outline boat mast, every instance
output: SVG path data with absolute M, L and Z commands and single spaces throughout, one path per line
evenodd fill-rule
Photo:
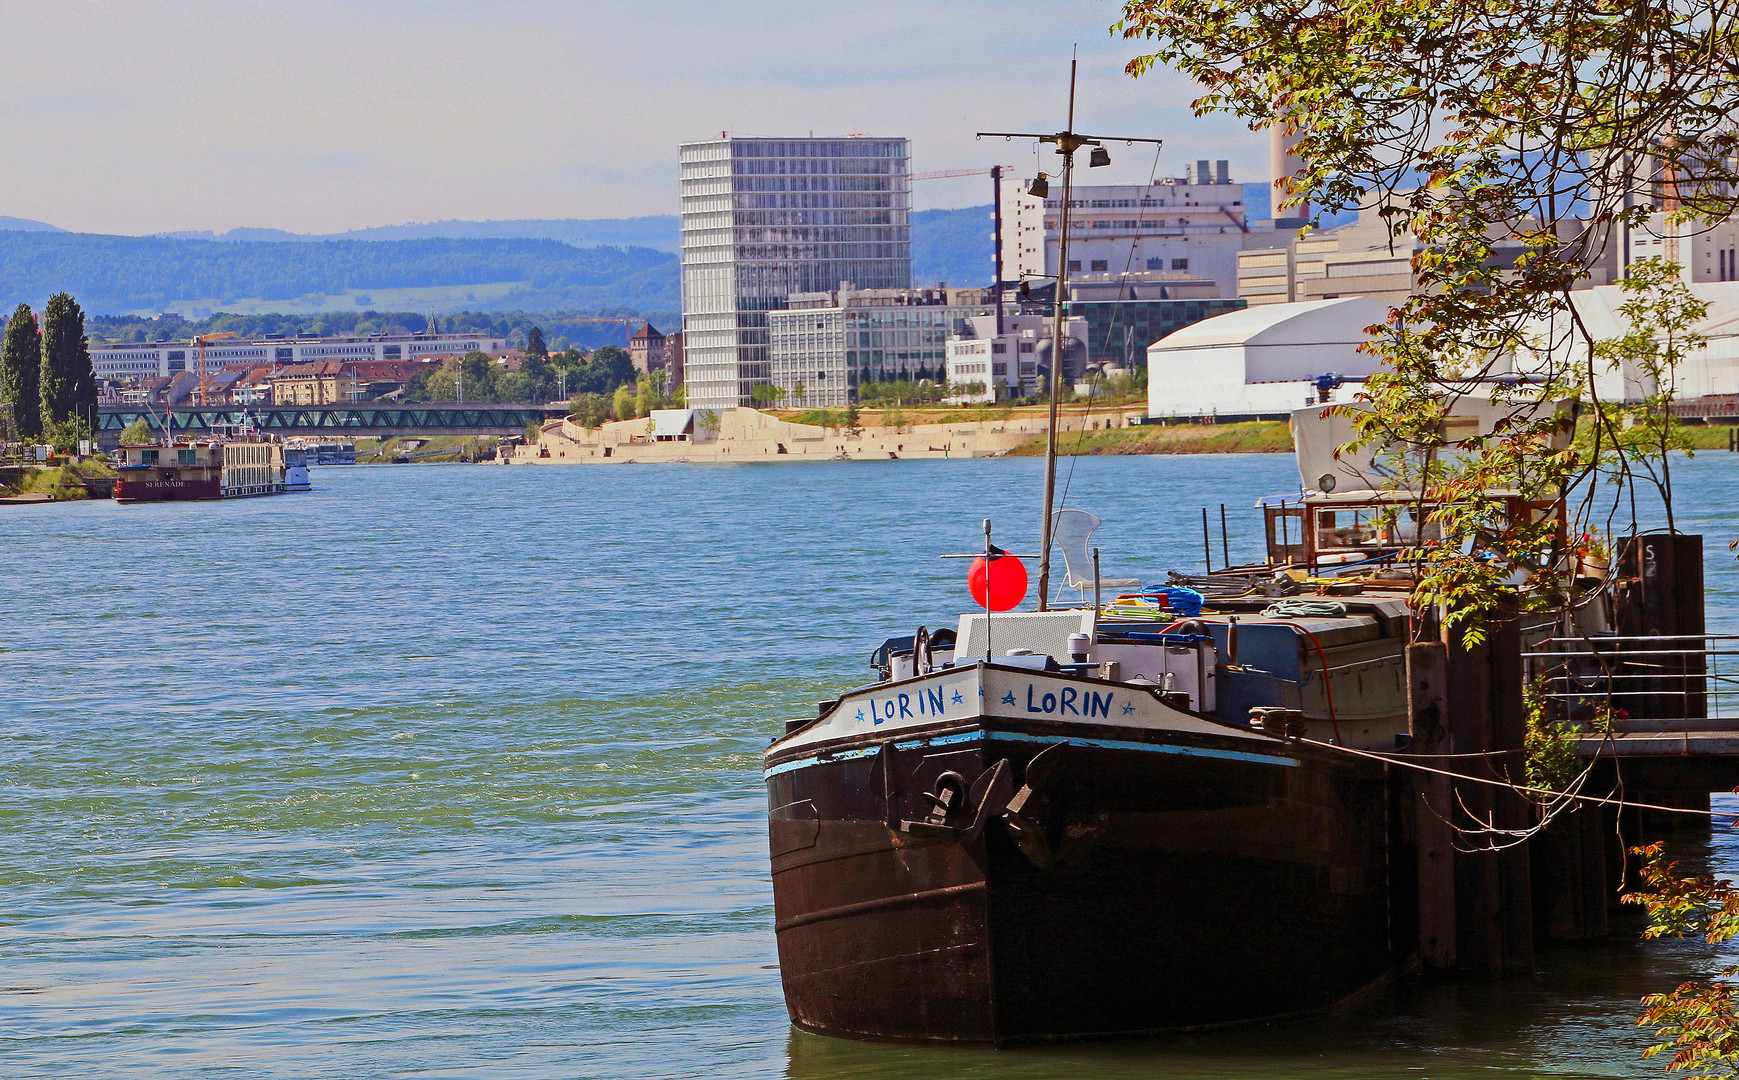
M 1060 378 L 1065 356 L 1064 332 L 1067 308 L 1066 278 L 1068 267 L 1067 257 L 1071 219 L 1072 170 L 1075 146 L 1069 138 L 1058 137 L 1058 148 L 1063 158 L 1063 189 L 1059 227 L 1058 260 L 1055 282 L 1051 360 L 1048 373 L 1048 416 L 1045 459 L 1037 610 L 1045 611 L 1048 607 L 1056 462 Z M 1075 106 L 1077 59 L 1072 57 L 1066 133 L 1073 133 Z
M 1093 146 L 1088 165 L 1095 167 L 1109 165 L 1110 159 L 1102 140 L 1163 145 L 1162 140 L 1124 137 L 1091 137 L 1074 131 L 1075 94 L 1078 60 L 1072 57 L 1066 130 L 1054 134 L 979 132 L 979 137 L 1031 138 L 1054 145 L 1062 158 L 1062 193 L 1055 286 L 1051 360 L 1047 375 L 1049 392 L 1038 587 L 1038 611 L 1048 610 L 1060 384 L 1066 353 L 1064 335 L 1068 307 L 1067 292 L 1068 253 L 1074 153 L 1083 146 Z M 1027 191 L 1032 195 L 1043 199 L 1050 192 L 1046 175 L 1042 171 Z

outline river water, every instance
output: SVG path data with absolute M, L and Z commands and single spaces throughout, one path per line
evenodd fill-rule
M 1169 1039 L 1002 1051 L 865 1045 L 794 1033 L 786 1023 L 776 970 L 758 754 L 787 717 L 868 678 L 867 655 L 882 636 L 950 623 L 967 600 L 962 565 L 935 557 L 978 547 L 986 515 L 1007 548 L 1030 551 L 1036 542 L 1039 461 L 978 461 L 508 469 L 486 466 L 317 468 L 313 494 L 229 503 L 125 507 L 106 502 L 0 511 L 0 1076 L 325 1077 L 693 1077 L 896 1078 L 971 1077 L 1390 1078 L 1646 1076 L 1635 999 L 1707 969 L 1713 958 L 1698 944 L 1639 944 L 1624 931 L 1610 945 L 1546 953 L 1535 976 L 1496 983 L 1404 984 L 1376 1007 L 1346 1019 Z M 1099 513 L 1106 576 L 1200 569 L 1202 506 L 1227 505 L 1234 559 L 1258 552 L 1254 499 L 1297 486 L 1290 458 L 1209 456 L 1065 461 L 1069 505 Z M 1727 454 L 1706 454 L 1678 467 L 1682 528 L 1707 534 L 1712 630 L 1730 630 L 1739 580 L 1725 542 L 1738 533 L 1739 472 Z M 1725 833 L 1687 852 L 1739 873 L 1739 842 Z

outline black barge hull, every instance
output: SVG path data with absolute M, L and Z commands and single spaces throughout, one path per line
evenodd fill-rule
M 821 749 L 798 757 L 769 755 L 770 834 L 779 959 L 791 1021 L 813 1032 L 856 1037 L 997 1043 L 1172 1030 L 1262 1020 L 1328 1008 L 1390 972 L 1387 782 L 1382 768 L 1273 739 L 1252 749 L 1249 740 L 986 717 L 975 723 Z M 953 787 L 965 796 L 948 815 L 929 796 Z

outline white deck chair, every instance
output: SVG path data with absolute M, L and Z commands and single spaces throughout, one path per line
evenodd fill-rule
M 1062 551 L 1065 567 L 1064 579 L 1057 589 L 1057 600 L 1065 589 L 1075 590 L 1083 601 L 1089 600 L 1095 587 L 1093 562 L 1089 539 L 1102 522 L 1096 515 L 1080 510 L 1066 509 L 1054 512 L 1052 520 L 1052 541 Z M 1117 578 L 1099 577 L 1097 584 L 1103 590 L 1124 591 L 1140 586 L 1140 578 Z

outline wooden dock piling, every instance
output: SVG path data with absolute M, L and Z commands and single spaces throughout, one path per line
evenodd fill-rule
M 1511 834 L 1525 831 L 1533 821 L 1533 808 L 1525 797 L 1491 784 L 1420 772 L 1416 777 L 1414 806 L 1417 853 L 1419 945 L 1421 959 L 1429 968 L 1492 975 L 1528 969 L 1534 958 L 1534 917 L 1528 846 L 1511 842 Z M 1441 641 L 1410 644 L 1407 654 L 1413 753 L 1435 766 L 1485 780 L 1508 779 L 1520 783 L 1525 714 L 1522 693 L 1519 622 L 1507 620 L 1493 626 L 1487 641 L 1468 648 L 1457 629 L 1444 633 Z

